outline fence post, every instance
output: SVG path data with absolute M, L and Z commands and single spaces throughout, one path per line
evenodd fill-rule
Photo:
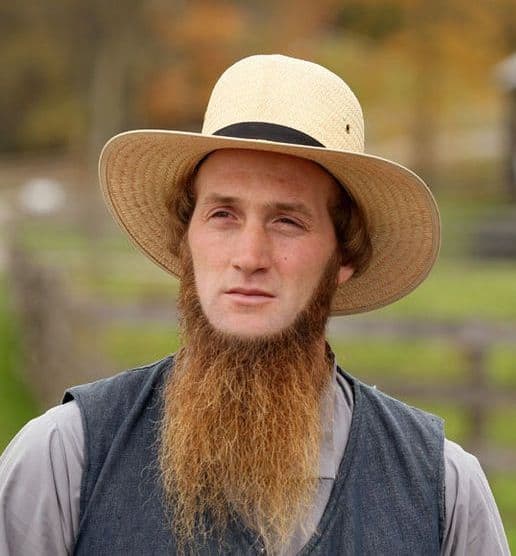
M 461 339 L 462 351 L 467 367 L 467 378 L 466 387 L 469 391 L 466 397 L 470 429 L 467 442 L 470 449 L 480 454 L 485 446 L 487 422 L 489 415 L 489 396 L 490 384 L 487 366 L 487 357 L 489 346 L 487 339 L 474 325 L 465 329 Z
M 88 334 L 88 330 L 97 333 L 97 327 L 92 324 L 92 315 L 79 305 L 68 295 L 63 278 L 58 271 L 35 261 L 28 252 L 18 246 L 11 245 L 7 269 L 13 307 L 19 319 L 24 358 L 20 363 L 20 370 L 36 398 L 44 408 L 58 404 L 65 388 L 79 382 L 86 382 L 99 377 L 99 370 L 105 366 L 102 356 L 94 347 L 96 338 Z

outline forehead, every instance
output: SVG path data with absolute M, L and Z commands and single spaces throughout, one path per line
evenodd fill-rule
M 328 201 L 338 193 L 339 186 L 333 176 L 316 163 L 309 160 L 279 153 L 238 149 L 223 149 L 211 153 L 200 166 L 194 182 L 196 197 L 201 197 L 214 191 L 221 194 L 238 192 L 240 196 L 252 196 L 256 199 L 263 197 L 273 197 L 279 199 L 301 200 L 308 204 L 326 206 Z

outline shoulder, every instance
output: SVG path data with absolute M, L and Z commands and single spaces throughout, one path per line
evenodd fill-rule
M 50 554 L 61 554 L 71 550 L 78 525 L 78 514 L 83 464 L 84 459 L 83 448 L 84 443 L 80 412 L 76 404 L 72 402 L 51 409 L 26 424 L 11 442 L 0 458 L 0 553 L 10 554 L 5 546 L 15 546 L 30 553 Z M 42 510 L 35 513 L 34 508 Z
M 479 487 L 486 480 L 478 459 L 472 454 L 463 449 L 460 445 L 448 439 L 445 439 L 444 450 L 445 463 L 447 475 L 450 479 L 449 488 L 455 491 L 459 486 L 471 486 L 475 488 Z
M 456 443 L 446 439 L 444 446 L 445 474 L 446 531 L 443 543 L 443 554 L 447 555 L 458 554 L 478 555 L 485 554 L 502 555 L 509 554 L 508 546 L 499 512 L 487 479 L 477 458 Z
M 153 388 L 156 381 L 173 365 L 173 356 L 169 356 L 156 362 L 124 371 L 116 375 L 89 383 L 76 386 L 68 389 L 65 393 L 63 401 L 77 400 L 81 408 L 91 400 L 98 406 L 104 403 L 111 405 L 124 406 L 130 407 L 133 401 L 131 394 L 138 396 L 142 392 Z
M 154 363 L 125 371 L 111 377 L 72 387 L 66 391 L 63 399 L 64 403 L 72 400 L 76 401 L 80 409 L 87 444 L 92 440 L 94 436 L 103 435 L 105 443 L 109 444 L 110 440 L 108 432 L 116 430 L 119 426 L 132 412 L 135 407 L 143 407 L 149 404 L 159 389 L 166 372 L 170 370 L 173 364 L 173 357 L 169 356 Z M 108 424 L 108 430 L 104 427 Z
M 440 451 L 442 455 L 444 439 L 444 423 L 441 418 L 433 414 L 412 406 L 398 399 L 392 397 L 374 386 L 370 386 L 352 378 L 352 380 L 355 384 L 355 396 L 359 395 L 366 401 L 365 408 L 365 412 L 373 413 L 378 416 L 384 426 L 389 429 L 394 429 L 393 432 L 405 432 L 412 429 L 416 435 L 418 430 L 423 434 L 428 435 L 428 439 L 432 438 L 437 443 L 435 447 L 440 447 Z M 423 440 L 422 436 L 419 440 Z
M 84 469 L 87 480 L 83 481 L 81 499 L 85 498 L 85 490 L 92 486 L 106 459 L 127 445 L 128 438 L 142 434 L 142 427 L 151 426 L 158 420 L 162 399 L 161 393 L 165 378 L 173 363 L 173 357 L 169 356 L 154 363 L 125 371 L 114 376 L 86 384 L 75 386 L 66 391 L 64 401 L 75 400 L 79 408 L 84 432 L 84 450 L 85 456 Z
M 492 495 L 485 475 L 477 458 L 472 454 L 466 451 L 457 443 L 446 439 L 444 446 L 445 474 L 446 482 L 446 504 L 448 521 L 453 522 L 452 518 L 457 516 L 459 512 L 467 512 L 468 516 L 480 509 L 479 503 L 487 497 Z
M 444 461 L 443 457 L 444 435 L 444 424 L 442 419 L 432 414 L 411 406 L 397 399 L 392 397 L 373 386 L 366 385 L 339 368 L 339 373 L 348 380 L 352 387 L 354 400 L 353 417 L 351 424 L 351 433 L 359 428 L 362 434 L 366 434 L 378 449 L 405 463 L 411 462 L 431 480 L 435 483 L 444 500 Z
M 7 465 L 8 461 L 11 465 L 15 463 L 21 465 L 23 459 L 16 456 L 40 455 L 51 458 L 58 453 L 74 455 L 80 461 L 83 448 L 83 434 L 80 411 L 76 403 L 72 402 L 53 407 L 40 416 L 33 419 L 24 426 L 13 439 L 2 456 L 3 465 Z

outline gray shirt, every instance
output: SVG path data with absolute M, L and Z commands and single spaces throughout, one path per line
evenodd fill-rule
M 80 488 L 84 462 L 84 437 L 79 409 L 75 401 L 53 408 L 27 424 L 12 441 L 0 458 L 0 555 L 5 556 L 56 556 L 72 554 L 79 523 Z M 451 441 L 444 440 L 446 525 L 442 550 L 443 555 L 493 556 L 510 554 L 500 516 L 486 478 L 476 458 Z M 350 387 L 346 380 L 334 372 L 334 379 L 326 394 L 322 412 L 323 433 L 319 473 L 319 485 L 311 512 L 304 523 L 298 526 L 282 556 L 297 554 L 315 530 L 329 498 L 338 467 L 346 446 L 353 409 L 353 399 Z

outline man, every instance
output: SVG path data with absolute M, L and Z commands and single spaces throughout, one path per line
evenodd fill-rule
M 99 166 L 105 199 L 116 220 L 142 250 L 161 267 L 181 278 L 180 299 L 182 347 L 175 357 L 98 382 L 69 389 L 63 404 L 28 424 L 13 441 L 0 462 L 0 553 L 5 554 L 298 554 L 508 554 L 507 544 L 493 496 L 476 459 L 443 437 L 442 420 L 408 406 L 364 385 L 337 367 L 324 337 L 328 315 L 365 312 L 392 302 L 409 293 L 426 277 L 436 258 L 439 244 L 439 219 L 434 200 L 423 182 L 404 167 L 363 153 L 363 125 L 360 105 L 345 82 L 316 64 L 281 56 L 254 56 L 236 63 L 221 76 L 212 93 L 201 134 L 144 130 L 121 134 L 105 145 Z

